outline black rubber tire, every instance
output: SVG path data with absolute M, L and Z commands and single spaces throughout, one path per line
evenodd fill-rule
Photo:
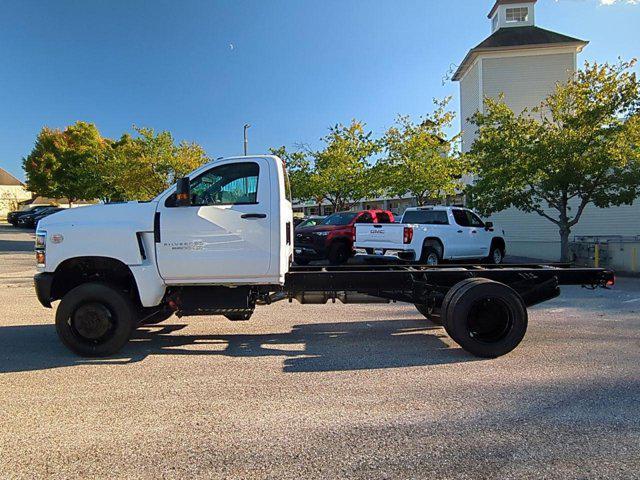
M 148 325 L 157 324 L 162 322 L 172 317 L 174 313 L 173 311 L 169 310 L 162 309 L 154 311 L 150 308 L 143 308 L 137 317 L 139 318 L 138 325 Z
M 128 341 L 137 324 L 137 313 L 133 303 L 126 293 L 113 286 L 102 283 L 85 283 L 71 290 L 62 298 L 56 313 L 56 331 L 63 344 L 78 355 L 86 357 L 101 357 L 108 356 L 120 350 Z M 82 336 L 76 329 L 72 317 L 79 308 L 89 304 L 100 305 L 107 309 L 110 315 L 110 324 L 109 331 L 99 339 L 90 340 Z
M 481 282 L 469 282 L 459 288 L 450 300 L 443 321 L 446 329 L 452 339 L 468 352 L 476 356 L 484 358 L 495 358 L 506 354 L 513 350 L 522 340 L 526 332 L 528 323 L 527 309 L 520 295 L 510 287 L 504 284 L 489 280 Z
M 422 315 L 433 323 L 438 325 L 442 325 L 441 317 L 437 315 L 433 315 L 430 311 L 427 305 L 419 304 L 413 304 L 418 311 L 418 312 L 422 314 Z
M 253 313 L 254 312 L 251 312 L 247 313 L 231 313 L 223 315 L 229 320 L 234 321 L 246 321 L 250 319 Z
M 294 261 L 296 265 L 303 266 L 305 266 L 309 264 L 310 262 L 310 260 L 306 259 L 296 259 L 294 256 Z
M 447 316 L 448 308 L 452 298 L 457 293 L 459 289 L 471 283 L 481 283 L 489 280 L 482 278 L 477 278 L 473 277 L 461 281 L 452 286 L 447 292 L 443 300 L 441 307 L 441 322 L 447 332 L 448 335 L 451 336 L 451 334 L 448 330 L 448 328 L 445 320 Z
M 497 245 L 492 244 L 490 248 L 490 251 L 488 257 L 486 257 L 485 261 L 490 264 L 501 264 L 504 262 L 504 258 L 505 254 L 504 249 Z M 500 261 L 496 261 L 494 254 L 494 253 L 497 249 L 500 253 Z
M 419 262 L 420 264 L 427 265 L 429 260 L 429 257 L 434 256 L 435 258 L 435 263 L 429 264 L 434 266 L 441 263 L 442 261 L 441 255 L 439 253 L 434 247 L 430 246 L 423 246 L 420 257 Z
M 341 265 L 347 262 L 349 258 L 350 254 L 349 249 L 347 245 L 343 243 L 335 243 L 330 247 L 329 252 L 327 257 L 331 265 Z

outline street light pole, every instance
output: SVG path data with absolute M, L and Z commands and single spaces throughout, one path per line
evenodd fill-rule
M 248 152 L 248 136 L 247 132 L 251 125 L 249 124 L 245 124 L 244 127 L 244 156 L 247 156 Z

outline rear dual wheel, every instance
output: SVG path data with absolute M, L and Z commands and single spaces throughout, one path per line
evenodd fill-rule
M 528 324 L 528 317 L 526 307 L 520 295 L 507 285 L 487 279 L 474 278 L 461 281 L 452 287 L 443 301 L 441 318 L 444 326 L 450 337 L 464 349 L 474 355 L 486 358 L 493 358 L 504 355 L 512 350 L 523 340 Z

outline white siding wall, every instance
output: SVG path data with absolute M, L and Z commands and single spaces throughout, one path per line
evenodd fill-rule
M 505 229 L 509 254 L 549 260 L 559 260 L 560 254 L 560 245 L 558 229 L 556 225 L 535 213 L 529 214 L 521 212 L 512 208 L 492 215 L 492 219 L 498 227 Z M 635 204 L 603 209 L 590 205 L 586 208 L 578 224 L 572 229 L 571 238 L 575 236 L 601 236 L 610 235 L 635 236 L 640 235 L 640 200 L 636 200 Z M 545 209 L 546 213 L 557 219 L 557 211 L 552 209 Z M 576 211 L 578 201 L 573 201 L 572 206 L 572 211 Z
M 538 105 L 543 100 L 554 90 L 557 82 L 565 81 L 574 70 L 574 60 L 575 54 L 570 52 L 544 55 L 512 56 L 497 58 L 484 58 L 482 62 L 482 73 L 483 96 L 496 98 L 503 92 L 508 106 L 516 113 L 520 113 L 524 108 Z
M 462 135 L 462 148 L 465 152 L 469 150 L 475 137 L 475 125 L 468 123 L 468 118 L 472 116 L 475 112 L 479 110 L 481 105 L 479 81 L 479 65 L 477 62 L 466 74 L 462 79 L 460 83 L 461 101 L 461 122 L 463 134 Z
M 482 83 L 484 96 L 497 97 L 500 93 L 504 93 L 506 102 L 514 112 L 519 113 L 525 108 L 536 106 L 555 88 L 556 82 L 566 80 L 574 68 L 574 53 L 559 53 L 557 54 L 506 57 L 500 58 L 484 58 L 482 62 Z M 554 224 L 536 214 L 527 214 L 510 209 L 494 215 L 493 220 L 506 231 L 509 244 L 509 252 L 516 255 L 553 260 L 559 260 L 560 250 L 558 229 Z M 633 205 L 601 209 L 591 206 L 586 208 L 580 222 L 572 231 L 572 235 L 640 235 L 640 200 Z M 557 216 L 550 210 L 551 215 Z

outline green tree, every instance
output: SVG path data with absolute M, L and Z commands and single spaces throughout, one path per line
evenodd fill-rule
M 316 194 L 316 198 L 326 200 L 333 206 L 335 211 L 347 210 L 355 202 L 377 194 L 379 189 L 375 181 L 371 160 L 372 156 L 381 150 L 380 142 L 372 138 L 372 133 L 364 130 L 365 124 L 355 119 L 347 126 L 340 124 L 330 128 L 330 133 L 322 139 L 326 145 L 324 149 L 312 153 L 313 165 L 311 184 Z
M 275 148 L 271 148 L 270 153 L 279 157 L 284 161 L 289 176 L 293 198 L 301 201 L 314 199 L 315 191 L 312 183 L 313 179 L 312 174 L 312 163 L 309 156 L 306 152 L 298 150 L 296 151 L 288 151 L 285 146 Z
M 558 84 L 554 92 L 536 108 L 516 115 L 501 100 L 486 99 L 484 113 L 477 113 L 472 120 L 478 127 L 478 136 L 470 151 L 478 177 L 470 190 L 475 206 L 485 214 L 500 211 L 512 206 L 524 212 L 534 212 L 557 225 L 561 241 L 561 256 L 563 261 L 569 261 L 569 237 L 572 229 L 580 220 L 587 205 L 602 207 L 632 203 L 640 192 L 640 91 L 637 77 L 631 70 L 635 61 L 615 65 L 588 63 L 565 84 Z
M 320 204 L 325 201 L 329 202 L 336 211 L 347 210 L 354 203 L 364 198 L 375 195 L 379 189 L 376 184 L 372 167 L 371 157 L 382 149 L 380 142 L 372 138 L 372 132 L 365 132 L 363 123 L 354 119 L 348 126 L 339 124 L 329 128 L 329 134 L 322 139 L 325 145 L 321 150 L 304 149 L 289 153 L 284 147 L 271 149 L 272 153 L 280 156 L 286 161 L 291 180 L 293 197 L 298 200 L 313 200 Z
M 460 135 L 449 137 L 446 132 L 451 128 L 456 113 L 446 110 L 451 97 L 441 100 L 434 100 L 435 109 L 431 114 L 421 119 L 420 123 L 414 123 L 409 116 L 399 116 L 394 126 L 388 129 L 382 141 L 387 155 L 379 161 L 376 167 L 378 180 L 382 189 L 394 196 L 401 196 L 409 194 L 417 199 L 418 205 L 423 205 L 431 200 L 453 195 L 462 189 L 462 176 L 469 173 L 468 162 L 455 150 Z
M 79 121 L 68 127 L 63 131 L 44 127 L 38 135 L 33 150 L 23 161 L 23 167 L 26 173 L 28 189 L 37 194 L 52 197 L 65 197 L 72 203 L 80 199 L 87 200 L 102 197 L 105 193 L 100 171 L 110 148 L 110 141 L 102 137 L 94 124 Z
M 117 141 L 113 142 L 108 161 L 104 164 L 103 177 L 108 189 L 111 193 L 110 198 L 122 200 L 149 200 L 167 188 L 178 178 L 184 176 L 209 160 L 203 148 L 195 143 L 182 142 L 176 145 L 172 136 L 167 130 L 157 133 L 151 128 L 139 128 L 134 126 L 135 136 L 125 134 Z

